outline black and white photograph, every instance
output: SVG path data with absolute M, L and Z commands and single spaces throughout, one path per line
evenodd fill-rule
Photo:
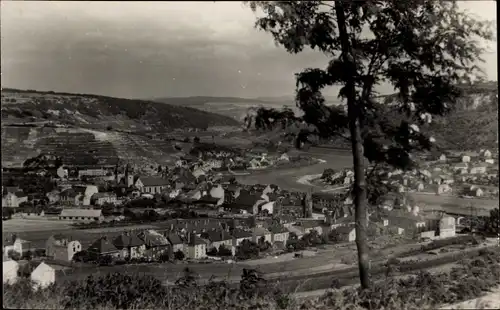
M 500 244 L 497 43 L 497 1 L 393 0 L 340 0 L 334 1 L 0 1 L 3 306 L 7 309 L 132 309 L 303 310 L 500 309 Z

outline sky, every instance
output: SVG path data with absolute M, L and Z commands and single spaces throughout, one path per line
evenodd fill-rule
M 144 2 L 31 1 L 1 1 L 1 55 L 2 87 L 97 94 L 128 98 L 200 96 L 276 97 L 293 95 L 295 87 L 295 74 L 308 67 L 326 67 L 327 60 L 320 52 L 310 51 L 292 55 L 274 44 L 271 35 L 254 28 L 256 17 L 250 9 L 240 2 Z M 496 1 L 464 1 L 459 5 L 482 19 L 496 21 Z M 487 61 L 483 66 L 490 80 L 497 80 L 497 65 L 496 44 L 492 44 L 490 52 L 482 56 Z

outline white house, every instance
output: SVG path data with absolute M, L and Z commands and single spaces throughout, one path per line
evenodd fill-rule
M 483 155 L 484 158 L 488 158 L 487 159 L 492 157 L 492 153 L 488 150 L 485 150 L 482 155 Z
M 288 155 L 285 153 L 284 153 L 280 156 L 279 161 L 288 161 L 290 160 Z
M 13 246 L 13 250 L 18 253 L 22 255 L 22 254 L 31 250 L 31 242 L 29 241 L 18 238 L 17 238 L 14 243 Z
M 446 162 L 447 159 L 445 154 L 441 154 L 439 158 L 439 161 L 444 162 Z
M 252 241 L 256 243 L 258 243 L 261 238 L 264 237 L 264 242 L 267 242 L 272 243 L 272 233 L 268 230 L 262 227 L 254 227 L 252 230 Z
M 488 158 L 489 159 L 485 159 L 485 163 L 492 164 L 493 164 L 495 163 L 494 159 Z
M 218 198 L 219 199 L 224 198 L 225 192 L 221 185 L 219 184 L 216 186 L 211 188 L 209 194 L 210 192 L 210 196 L 214 198 Z
M 469 163 L 471 159 L 471 157 L 467 155 L 463 155 L 465 156 L 462 156 L 462 163 Z
M 3 283 L 6 284 L 14 284 L 17 280 L 19 267 L 19 263 L 13 260 L 3 261 Z
M 356 232 L 354 227 L 345 226 L 341 226 L 336 228 L 335 229 L 336 234 L 337 233 L 339 237 L 339 241 L 350 242 L 354 242 L 356 239 Z
M 267 210 L 268 214 L 273 214 L 274 207 L 275 203 L 275 201 L 269 201 L 271 202 L 267 202 L 261 206 L 262 213 L 265 210 Z
M 473 174 L 482 174 L 486 173 L 486 166 L 484 165 L 475 165 L 470 169 L 470 173 Z
M 56 269 L 50 265 L 42 262 L 31 272 L 31 280 L 33 283 L 33 289 L 35 290 L 39 289 L 43 289 L 51 285 L 51 284 L 55 283 L 56 279 Z
M 199 259 L 204 258 L 206 257 L 207 243 L 202 239 L 194 234 L 189 234 L 188 236 L 187 251 L 187 258 L 194 259 Z
M 439 234 L 440 238 L 447 238 L 454 237 L 456 232 L 455 220 L 453 217 L 449 216 L 444 216 L 444 217 L 440 219 L 439 226 Z
M 8 192 L 3 198 L 2 196 L 2 206 L 5 207 L 10 207 L 15 208 L 19 207 L 20 203 L 27 202 L 28 198 L 29 197 L 25 194 L 21 192 L 12 193 Z

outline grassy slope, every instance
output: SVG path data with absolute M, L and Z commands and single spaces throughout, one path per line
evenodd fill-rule
M 42 152 L 51 152 L 62 155 L 68 159 L 72 157 L 89 164 L 114 164 L 118 159 L 154 163 L 165 164 L 166 154 L 175 153 L 170 142 L 152 140 L 146 137 L 144 133 L 165 133 L 177 128 L 205 128 L 213 126 L 237 126 L 238 122 L 229 117 L 191 108 L 139 100 L 132 100 L 90 95 L 27 91 L 2 89 L 2 162 L 16 165 Z M 46 122 L 48 121 L 69 126 L 70 129 L 44 127 L 40 124 L 35 127 L 5 126 L 27 122 Z

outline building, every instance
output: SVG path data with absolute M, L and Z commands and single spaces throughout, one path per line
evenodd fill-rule
M 190 259 L 201 259 L 206 257 L 207 246 L 206 242 L 199 237 L 194 234 L 188 234 L 187 247 L 187 253 L 186 257 Z
M 63 209 L 60 214 L 59 217 L 60 220 L 84 221 L 97 221 L 101 222 L 104 218 L 102 214 L 102 210 L 86 209 Z
M 268 242 L 272 244 L 272 233 L 268 230 L 262 227 L 255 227 L 253 228 L 252 229 L 252 241 L 256 243 L 259 243 L 262 238 L 264 238 L 263 242 Z
M 211 231 L 203 232 L 200 237 L 208 241 L 208 249 L 216 248 L 218 250 L 223 244 L 226 248 L 231 249 L 233 242 L 233 237 L 227 232 L 223 230 L 213 230 Z
M 97 240 L 88 248 L 87 252 L 94 256 L 94 258 L 99 258 L 97 257 L 108 255 L 114 258 L 120 258 L 127 257 L 127 250 L 120 250 L 116 248 L 113 244 L 107 237 L 108 236 L 103 236 Z
M 100 206 L 106 203 L 111 204 L 116 204 L 117 202 L 117 197 L 115 193 L 95 193 L 91 198 L 91 203 Z
M 447 238 L 454 237 L 456 232 L 456 225 L 455 220 L 453 217 L 449 216 L 445 216 L 440 219 L 439 224 L 439 234 L 440 238 Z
M 155 176 L 142 176 L 138 177 L 134 184 L 136 188 L 140 190 L 142 194 L 143 193 L 152 194 L 160 193 L 168 187 L 169 183 L 169 181 L 161 177 Z
M 172 248 L 173 253 L 177 252 L 178 251 L 184 252 L 184 245 L 183 241 L 179 235 L 173 233 L 169 233 L 166 237 L 170 244 Z
M 9 250 L 13 250 L 13 251 L 18 253 L 21 255 L 25 254 L 27 252 L 32 250 L 32 245 L 31 241 L 24 240 L 17 237 L 12 246 L 12 248 L 6 249 L 7 253 Z
M 82 246 L 80 242 L 69 237 L 61 234 L 57 234 L 52 236 L 47 240 L 45 248 L 46 250 L 46 256 L 50 258 L 55 260 L 68 261 L 72 261 L 74 255 L 82 250 Z
M 290 232 L 283 226 L 279 225 L 273 225 L 268 229 L 271 233 L 271 242 L 273 245 L 282 246 L 285 248 L 288 240 Z
M 354 227 L 350 226 L 343 226 L 336 228 L 334 231 L 337 233 L 338 241 L 343 242 L 354 242 L 356 239 L 356 232 Z
M 463 155 L 465 156 L 462 156 L 462 163 L 469 163 L 471 161 L 471 157 L 467 155 Z
M 106 176 L 108 172 L 107 170 L 100 168 L 90 168 L 86 169 L 82 169 L 78 171 L 78 178 L 81 179 L 83 178 L 81 177 L 95 177 Z
M 492 153 L 488 150 L 484 150 L 484 152 L 482 154 L 484 158 L 489 159 L 492 157 Z
M 53 266 L 49 265 L 42 261 L 31 273 L 31 280 L 33 284 L 33 288 L 34 290 L 46 288 L 55 283 L 56 279 L 56 270 Z
M 126 232 L 116 237 L 113 241 L 113 244 L 117 249 L 122 251 L 126 256 L 124 257 L 133 258 L 138 258 L 143 256 L 145 252 L 146 248 L 144 241 L 134 234 L 129 232 Z
M 173 251 L 169 241 L 167 237 L 164 236 L 158 232 L 154 230 L 144 230 L 137 235 L 143 241 L 145 246 L 145 250 L 144 254 L 148 257 L 154 259 L 158 259 L 163 253 Z
M 447 158 L 445 154 L 441 154 L 439 158 L 439 161 L 442 162 L 446 162 Z
M 460 174 L 464 174 L 468 173 L 468 164 L 466 163 L 460 163 L 456 165 L 453 168 L 454 171 L 460 173 Z
M 19 264 L 17 261 L 13 260 L 9 260 L 7 261 L 3 261 L 3 283 L 6 284 L 14 284 L 17 280 L 18 278 Z
M 2 200 L 2 207 L 7 207 L 16 208 L 20 206 L 20 204 L 21 204 L 28 201 L 28 195 L 21 191 L 17 191 L 15 192 L 7 192 L 3 195 Z
M 243 229 L 236 228 L 231 232 L 233 239 L 233 244 L 231 244 L 235 247 L 239 246 L 244 240 L 248 240 L 251 241 L 252 239 L 252 233 L 248 231 L 243 230 Z
M 471 167 L 470 172 L 472 174 L 485 174 L 486 172 L 486 165 L 473 165 L 475 166 Z

